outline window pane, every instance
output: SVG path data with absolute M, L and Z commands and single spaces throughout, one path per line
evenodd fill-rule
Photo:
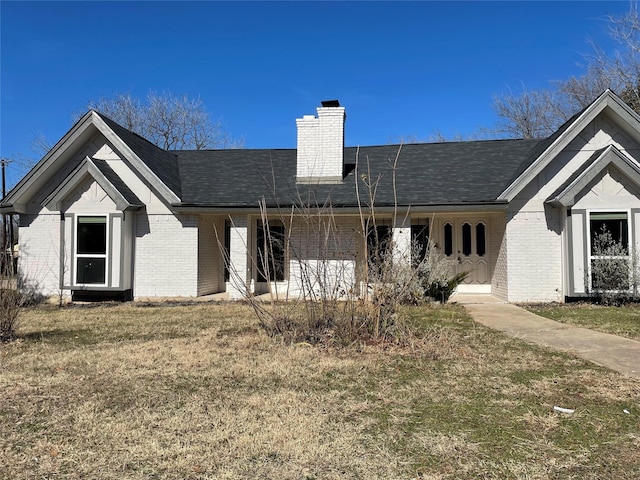
M 611 255 L 611 253 L 607 253 L 607 249 L 626 255 L 628 251 L 628 225 L 627 214 L 624 212 L 610 212 L 605 213 L 590 213 L 591 250 L 592 255 Z
M 453 230 L 451 224 L 448 223 L 444 225 L 444 251 L 445 255 L 450 256 L 453 252 Z
M 267 273 L 270 281 L 283 281 L 285 278 L 285 235 L 284 226 L 280 225 L 269 225 L 265 228 L 260 222 L 257 229 L 257 251 L 258 255 L 257 278 L 258 282 L 267 282 Z
M 77 254 L 106 254 L 106 217 L 78 217 L 77 247 Z
M 390 226 L 386 225 L 378 225 L 374 227 L 369 227 L 367 234 L 367 243 L 368 263 L 373 272 L 378 271 L 379 268 L 383 263 L 389 252 L 392 241 L 392 230 Z
M 482 223 L 476 224 L 476 254 L 483 257 L 486 252 L 485 229 L 485 225 Z
M 462 232 L 463 254 L 466 256 L 470 255 L 472 250 L 471 246 L 472 244 L 471 225 L 468 223 L 464 223 L 462 227 Z
M 104 284 L 106 279 L 105 274 L 105 270 L 106 262 L 104 258 L 95 258 L 86 257 L 77 259 L 77 284 Z

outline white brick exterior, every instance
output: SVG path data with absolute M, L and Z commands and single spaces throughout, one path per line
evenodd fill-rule
M 317 109 L 317 117 L 308 115 L 296 120 L 298 132 L 297 141 L 297 181 L 320 181 L 324 180 L 335 181 L 341 180 L 343 172 L 345 108 L 341 107 L 322 107 Z
M 504 215 L 501 215 L 492 222 L 492 228 L 490 233 L 492 252 L 496 255 L 491 284 L 491 290 L 493 295 L 503 300 L 508 300 L 508 246 L 504 219 Z
M 333 219 L 327 218 L 320 219 L 295 220 L 290 226 L 289 255 L 289 295 L 296 297 L 319 295 L 331 298 L 342 296 L 352 293 L 356 285 L 359 230 L 359 225 L 356 219 Z
M 139 213 L 136 217 L 135 262 L 134 271 L 134 296 L 139 297 L 173 297 L 180 296 L 189 297 L 198 295 L 198 216 L 150 215 Z
M 547 212 L 533 211 L 519 212 L 507 222 L 506 233 L 508 247 L 506 252 L 508 268 L 507 272 L 508 284 L 508 301 L 513 302 L 539 302 L 562 301 L 562 243 L 560 233 L 560 220 L 558 212 L 549 206 Z
M 60 290 L 60 280 L 61 244 L 60 214 L 41 214 L 39 215 L 20 215 L 19 240 L 20 256 L 18 264 L 20 271 L 28 285 L 34 287 L 44 295 L 49 296 L 59 295 Z

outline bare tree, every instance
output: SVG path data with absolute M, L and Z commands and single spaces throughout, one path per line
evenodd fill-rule
M 128 94 L 118 94 L 111 98 L 103 98 L 89 103 L 87 107 L 98 111 L 128 129 L 142 136 L 163 149 L 172 150 L 196 150 L 216 148 L 241 148 L 244 143 L 242 139 L 234 139 L 229 135 L 220 121 L 212 121 L 211 116 L 200 98 L 193 99 L 187 95 L 180 96 L 165 92 L 161 93 L 150 92 L 144 102 Z
M 561 104 L 555 93 L 550 90 L 540 90 L 528 91 L 524 87 L 521 94 L 508 93 L 494 98 L 493 109 L 500 118 L 497 129 L 499 133 L 516 138 L 542 138 L 551 134 L 562 123 L 566 120 L 566 113 L 560 108 Z
M 619 48 L 612 53 L 606 51 L 592 43 L 593 52 L 586 57 L 585 74 L 564 80 L 553 81 L 548 89 L 529 91 L 523 89 L 521 94 L 515 95 L 510 91 L 494 98 L 493 107 L 499 119 L 497 131 L 510 137 L 523 138 L 540 138 L 548 136 L 573 115 L 590 104 L 597 96 L 607 89 L 615 90 L 635 111 L 640 112 L 640 17 L 636 3 L 632 3 L 628 12 L 620 16 L 607 16 L 610 37 L 616 42 Z

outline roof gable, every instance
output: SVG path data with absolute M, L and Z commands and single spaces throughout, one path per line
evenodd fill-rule
M 622 152 L 614 146 L 609 146 L 593 154 L 591 158 L 548 198 L 546 202 L 555 205 L 560 205 L 566 207 L 571 207 L 576 203 L 578 194 L 594 179 L 611 165 L 613 165 L 638 187 L 640 187 L 640 165 L 632 159 L 628 157 Z
M 552 135 L 538 144 L 537 148 L 532 150 L 530 156 L 524 164 L 522 169 L 505 190 L 500 194 L 499 199 L 507 201 L 511 201 L 566 147 L 597 117 L 606 110 L 616 119 L 629 130 L 633 132 L 640 142 L 640 117 L 616 95 L 611 90 L 607 90 L 595 100 L 592 104 L 576 114 Z
M 135 210 L 145 206 L 138 198 L 104 160 L 93 160 L 86 157 L 74 171 L 52 193 L 43 203 L 48 208 L 53 211 L 61 211 L 62 207 L 62 203 L 73 190 L 89 175 L 94 179 L 113 201 L 118 209 L 122 211 Z
M 134 170 L 168 205 L 179 201 L 181 190 L 176 156 L 159 148 L 149 142 L 127 130 L 93 110 L 84 115 L 65 135 L 31 170 L 8 194 L 2 202 L 2 210 L 26 214 L 26 205 L 35 191 L 37 191 L 51 175 L 49 172 L 57 171 L 63 163 L 67 161 L 74 149 L 83 144 L 99 131 L 126 159 L 130 163 Z

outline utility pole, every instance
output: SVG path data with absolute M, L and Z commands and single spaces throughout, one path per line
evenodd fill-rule
M 2 273 L 7 274 L 13 274 L 13 216 L 10 214 L 3 214 L 2 219 L 3 226 L 2 239 L 2 258 L 4 265 L 4 269 Z M 4 200 L 6 193 L 6 175 L 5 171 L 7 166 L 11 160 L 4 158 L 0 159 L 2 175 L 2 199 Z M 8 250 L 11 252 L 8 254 Z
M 3 214 L 2 217 L 3 228 L 2 237 L 2 255 L 0 265 L 1 274 L 7 274 L 7 257 L 6 253 L 7 241 L 7 227 L 6 222 L 7 216 Z M 0 159 L 2 172 L 2 198 L 4 201 L 6 194 L 6 178 L 5 171 L 7 162 L 4 158 Z

